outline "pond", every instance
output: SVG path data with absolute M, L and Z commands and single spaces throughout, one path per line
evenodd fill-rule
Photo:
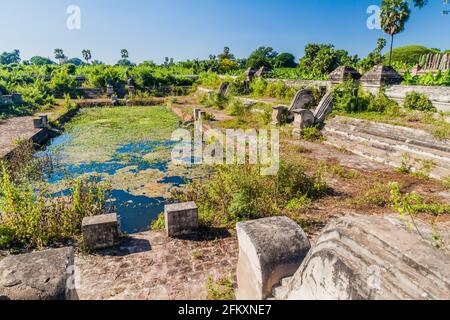
M 119 216 L 122 231 L 130 234 L 147 230 L 160 213 L 164 211 L 164 206 L 172 188 L 181 186 L 199 174 L 195 168 L 175 166 L 171 161 L 171 151 L 175 143 L 170 140 L 172 131 L 178 127 L 179 121 L 177 117 L 164 107 L 115 107 L 113 108 L 96 108 L 82 109 L 76 117 L 66 125 L 64 134 L 53 139 L 46 148 L 36 154 L 37 157 L 51 157 L 56 164 L 47 175 L 48 182 L 59 192 L 65 192 L 57 187 L 62 185 L 67 176 L 74 178 L 81 176 L 97 176 L 111 185 L 112 191 L 109 201 L 114 207 Z

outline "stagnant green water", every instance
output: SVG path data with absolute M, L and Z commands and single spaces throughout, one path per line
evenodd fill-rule
M 88 176 L 95 175 L 110 183 L 112 187 L 112 192 L 110 202 L 114 207 L 120 218 L 121 230 L 127 233 L 133 233 L 148 230 L 152 221 L 163 211 L 165 202 L 171 188 L 179 186 L 190 180 L 193 175 L 193 169 L 176 166 L 171 163 L 170 156 L 174 142 L 170 141 L 171 134 L 177 127 L 179 122 L 175 115 L 164 107 L 118 107 L 116 108 L 101 108 L 83 109 L 78 116 L 68 123 L 64 134 L 52 140 L 46 148 L 37 154 L 37 156 L 49 156 L 56 160 L 56 165 L 52 171 L 48 173 L 48 180 L 58 193 L 65 191 L 58 188 L 65 179 L 67 175 L 74 178 L 84 175 Z

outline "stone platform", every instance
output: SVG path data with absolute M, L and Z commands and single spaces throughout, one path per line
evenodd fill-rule
M 207 285 L 208 277 L 211 276 L 215 279 L 231 276 L 235 279 L 235 272 L 238 255 L 238 245 L 235 237 L 229 237 L 223 238 L 219 235 L 217 240 L 206 241 L 194 240 L 178 240 L 167 238 L 163 232 L 144 232 L 122 240 L 120 246 L 116 249 L 104 250 L 93 256 L 78 254 L 75 260 L 76 270 L 79 275 L 77 293 L 80 300 L 161 300 L 165 299 L 174 300 L 192 300 L 205 299 L 207 295 Z

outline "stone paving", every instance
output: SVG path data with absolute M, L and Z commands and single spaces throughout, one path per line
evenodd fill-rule
M 77 291 L 80 300 L 175 300 L 199 300 L 207 298 L 207 282 L 211 275 L 215 280 L 232 276 L 234 282 L 238 255 L 238 246 L 236 238 L 229 235 L 223 238 L 219 236 L 217 240 L 186 240 L 170 239 L 165 236 L 163 232 L 145 232 L 123 239 L 121 244 L 116 250 L 106 250 L 93 255 L 78 254 L 75 260 L 77 271 L 80 275 Z
M 1 121 L 0 122 L 0 159 L 4 158 L 4 156 L 11 152 L 15 147 L 15 141 L 23 139 L 30 139 L 42 130 L 34 128 L 32 116 L 27 116 L 25 117 L 16 117 Z

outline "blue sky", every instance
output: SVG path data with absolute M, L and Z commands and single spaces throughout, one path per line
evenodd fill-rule
M 26 60 L 35 55 L 53 57 L 53 48 L 62 48 L 68 57 L 80 57 L 82 48 L 92 49 L 93 58 L 114 64 L 119 58 L 121 48 L 127 48 L 133 61 L 153 60 L 160 63 L 167 56 L 180 60 L 196 58 L 207 58 L 210 53 L 220 53 L 224 46 L 229 46 L 236 57 L 247 57 L 257 46 L 270 46 L 280 52 L 288 51 L 300 58 L 306 44 L 310 42 L 331 44 L 363 57 L 374 48 L 377 38 L 384 35 L 381 31 L 368 29 L 366 22 L 369 16 L 366 12 L 369 5 L 379 5 L 382 0 L 226 0 L 129 0 L 125 1 L 105 0 L 0 0 L 0 52 L 19 49 Z M 396 45 L 418 44 L 450 50 L 450 15 L 443 15 L 441 11 L 450 9 L 450 4 L 444 5 L 442 0 L 430 0 L 429 6 L 421 10 L 414 10 L 405 32 L 397 36 Z M 68 5 L 78 5 L 81 10 L 81 30 L 69 30 L 65 24 L 69 16 L 66 12 Z

